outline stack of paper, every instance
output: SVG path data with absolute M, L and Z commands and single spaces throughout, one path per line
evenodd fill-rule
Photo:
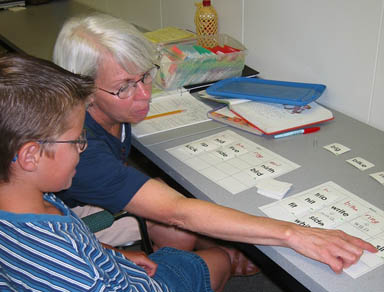
M 259 194 L 275 199 L 279 200 L 282 199 L 289 190 L 293 184 L 280 181 L 270 178 L 265 178 L 267 179 L 262 179 L 260 180 L 256 183 L 257 191 Z
M 181 92 L 172 91 L 167 95 L 160 95 L 153 99 L 150 104 L 150 111 L 145 119 L 137 124 L 132 125 L 132 132 L 135 137 L 139 138 L 145 136 L 170 130 L 195 124 L 205 122 L 211 119 L 207 117 L 207 113 L 211 108 L 207 105 L 197 99 L 188 92 Z
M 273 135 L 306 127 L 332 120 L 333 116 L 332 112 L 319 104 L 314 102 L 304 106 L 293 106 L 274 103 L 268 103 L 262 102 L 250 101 L 243 103 L 230 105 L 230 109 L 237 115 L 242 118 L 265 134 L 268 135 Z
M 333 119 L 333 115 L 331 111 L 317 103 L 313 102 L 304 106 L 294 106 L 271 103 L 252 101 L 247 99 L 225 98 L 220 98 L 209 95 L 205 90 L 198 94 L 199 98 L 213 100 L 220 103 L 227 104 L 227 108 L 238 118 L 234 120 L 227 110 L 220 109 L 209 112 L 209 117 L 215 120 L 244 130 L 259 135 L 273 135 L 318 124 L 329 121 Z M 240 124 L 245 126 L 240 126 Z
M 145 37 L 146 37 L 151 41 L 158 44 L 161 43 L 166 43 L 183 40 L 186 39 L 193 38 L 196 36 L 194 33 L 175 27 L 166 27 L 153 31 L 144 33 Z

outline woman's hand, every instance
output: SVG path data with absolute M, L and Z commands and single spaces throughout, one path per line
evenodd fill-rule
M 325 229 L 301 227 L 302 226 L 295 225 L 289 232 L 288 237 L 288 246 L 292 248 L 301 254 L 329 265 L 332 270 L 337 273 L 341 273 L 343 269 L 347 268 L 356 263 L 362 255 L 364 250 L 375 253 L 377 250 L 374 246 L 367 242 L 355 237 L 351 236 L 340 230 L 329 230 Z

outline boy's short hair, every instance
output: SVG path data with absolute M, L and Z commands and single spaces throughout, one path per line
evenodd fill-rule
M 55 139 L 65 132 L 69 128 L 67 117 L 75 107 L 86 103 L 88 96 L 94 91 L 93 78 L 74 74 L 48 61 L 25 55 L 8 54 L 0 57 L 0 182 L 9 182 L 10 174 L 10 165 L 17 152 L 22 145 L 30 141 Z

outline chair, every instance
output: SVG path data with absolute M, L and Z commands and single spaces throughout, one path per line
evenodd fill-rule
M 127 216 L 133 216 L 137 221 L 139 226 L 139 230 L 141 235 L 140 245 L 142 250 L 147 254 L 149 254 L 153 252 L 151 240 L 150 240 L 147 229 L 146 221 L 144 218 L 135 215 L 125 211 L 118 212 L 120 213 L 113 214 L 106 210 L 104 210 L 81 218 L 83 221 L 89 228 L 93 233 L 100 231 L 109 227 L 113 224 L 114 221 Z

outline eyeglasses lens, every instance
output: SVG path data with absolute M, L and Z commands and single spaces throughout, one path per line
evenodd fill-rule
M 129 83 L 124 87 L 123 87 L 119 90 L 118 97 L 121 99 L 125 99 L 130 97 L 134 95 L 137 85 L 138 82 L 141 82 L 146 85 L 151 83 L 156 75 L 158 68 L 154 67 L 142 75 L 142 78 L 137 81 L 133 81 Z
M 156 68 L 158 67 L 154 67 L 151 69 L 143 75 L 143 79 L 142 80 L 144 84 L 147 84 L 152 82 L 156 75 L 158 69 Z
M 80 151 L 84 151 L 88 143 L 87 140 L 86 134 L 86 130 L 84 129 L 80 137 L 79 138 L 79 142 L 78 144 Z

